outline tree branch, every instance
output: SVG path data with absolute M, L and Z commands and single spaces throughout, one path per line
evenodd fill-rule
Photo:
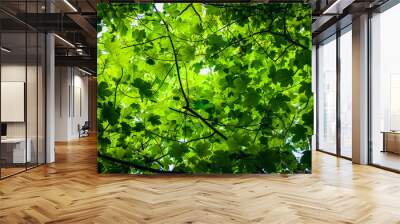
M 310 101 L 311 97 L 309 99 L 308 97 L 306 104 L 295 114 L 293 116 L 289 125 L 285 131 L 284 137 L 286 138 L 287 134 L 288 134 L 289 130 L 293 125 L 294 121 L 298 114 L 299 114 L 304 111 L 307 107 Z
M 144 52 L 144 53 L 147 57 L 152 59 L 155 60 L 160 61 L 175 62 L 175 60 L 173 59 L 157 58 L 155 57 Z
M 143 18 L 141 19 L 139 19 L 139 15 L 134 11 L 132 11 L 136 17 L 137 18 L 132 18 L 135 20 L 139 23 L 144 27 L 151 31 L 154 31 L 151 29 L 146 25 L 144 25 L 146 24 L 142 22 Z M 152 21 L 150 20 L 145 20 L 148 21 Z
M 169 173 L 174 174 L 172 173 L 178 174 L 180 173 L 181 174 L 185 172 L 170 171 L 154 169 L 155 168 L 147 167 L 142 165 L 136 164 L 132 162 L 119 159 L 106 155 L 102 154 L 103 153 L 98 152 L 98 157 L 112 162 L 121 164 L 127 166 L 146 171 L 149 171 L 155 173 Z
M 272 26 L 268 28 L 251 34 L 245 37 L 239 39 L 230 43 L 224 47 L 220 49 L 212 54 L 211 53 L 211 57 L 213 57 L 219 54 L 228 48 L 243 41 L 256 35 L 262 34 L 263 33 L 267 33 L 283 38 L 288 42 L 293 45 L 300 47 L 307 50 L 308 49 L 310 49 L 307 46 L 303 45 L 300 43 L 295 41 L 290 37 L 287 35 L 272 31 Z
M 177 16 L 178 17 L 182 15 L 190 6 L 191 8 L 192 3 L 188 4 Z
M 227 137 L 218 130 L 212 125 L 204 118 L 199 114 L 195 111 L 189 107 L 185 107 L 183 108 L 187 110 L 196 117 L 200 119 L 201 121 L 215 132 L 224 139 L 227 140 Z
M 259 47 L 260 48 L 261 48 L 266 56 L 271 60 L 275 62 L 274 60 L 263 46 L 259 43 L 255 37 L 252 37 L 252 38 Z
M 277 62 L 286 52 L 289 48 L 293 46 L 292 42 L 291 44 L 288 45 L 280 54 L 281 55 L 278 55 L 276 59 L 273 59 L 274 62 Z
M 127 94 L 125 91 L 119 90 L 118 92 L 125 96 L 133 99 L 137 99 L 141 97 L 139 96 L 135 97 Z
M 200 22 L 201 27 L 202 25 L 202 20 L 200 15 L 197 11 L 193 5 L 192 3 L 191 6 L 191 7 L 195 13 L 198 17 Z
M 154 95 L 160 90 L 169 74 L 171 71 L 173 67 L 172 65 L 171 67 L 168 71 L 161 83 L 157 89 L 154 93 L 153 95 Z
M 120 78 L 119 79 L 116 84 L 116 87 L 114 93 L 114 110 L 116 107 L 117 94 L 119 85 L 124 75 L 122 66 L 121 68 L 121 73 L 122 73 Z
M 177 142 L 181 142 L 180 143 L 182 142 L 180 141 L 179 140 L 164 136 L 161 135 L 156 133 L 149 130 L 147 130 L 145 131 L 151 134 L 166 140 Z
M 147 43 L 148 43 L 164 38 L 169 37 L 167 36 L 161 36 L 150 40 L 139 43 L 134 43 L 136 44 L 127 45 L 120 48 L 123 49 L 136 46 L 143 45 Z
M 210 134 L 202 137 L 192 139 L 187 141 L 186 143 L 188 143 L 204 139 L 206 139 L 210 138 L 216 134 L 216 132 L 214 132 Z
M 188 113 L 184 111 L 182 111 L 169 107 L 169 109 L 174 111 L 180 113 L 194 117 L 195 117 L 198 118 L 192 114 Z
M 218 122 L 214 123 L 219 126 L 230 127 L 232 127 L 246 130 L 251 131 L 256 131 L 259 129 L 248 129 L 248 127 L 260 126 L 258 125 L 260 124 L 246 125 L 242 125 L 228 124 L 224 124 L 220 122 Z M 182 111 L 169 107 L 169 109 L 174 111 L 180 113 L 197 118 L 199 118 L 199 117 L 185 111 Z M 209 119 L 203 118 L 203 119 L 207 121 L 213 122 L 215 122 Z
M 178 61 L 176 50 L 172 39 L 171 36 L 168 24 L 166 22 L 161 16 L 159 12 L 155 6 L 152 7 L 156 10 L 157 14 L 160 18 L 166 28 L 169 40 L 173 51 L 175 63 L 178 79 L 180 86 L 181 91 L 186 103 L 186 106 L 189 107 L 189 101 L 186 95 L 183 87 L 181 78 L 180 74 L 180 70 L 179 66 Z

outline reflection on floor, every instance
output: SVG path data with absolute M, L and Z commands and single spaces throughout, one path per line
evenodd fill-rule
M 389 152 L 383 152 L 376 150 L 373 155 L 373 164 L 374 164 L 386 167 L 400 171 L 400 155 L 398 154 L 393 153 Z
M 29 169 L 36 166 L 37 165 L 33 163 L 29 163 L 25 166 L 24 164 L 19 165 L 16 167 L 7 166 L 0 168 L 1 170 L 0 169 L 1 174 L 1 178 L 5 178 L 5 177 L 13 175 L 26 170 L 26 167 Z
M 14 174 L 25 170 L 25 168 L 1 168 L 1 177 L 3 178 Z

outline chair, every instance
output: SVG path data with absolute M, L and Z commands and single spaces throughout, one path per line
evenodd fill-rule
M 89 134 L 90 124 L 89 126 L 89 121 L 85 121 L 85 122 L 81 127 L 78 123 L 79 138 L 83 137 L 87 137 Z

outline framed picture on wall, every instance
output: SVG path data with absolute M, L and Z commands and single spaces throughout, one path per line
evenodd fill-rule
M 98 4 L 98 11 L 98 156 L 98 167 L 100 173 L 123 173 L 138 174 L 171 173 L 207 174 L 220 173 L 302 173 L 311 171 L 311 140 L 313 125 L 313 98 L 311 83 L 311 7 L 306 4 L 239 4 L 217 3 L 149 3 L 145 4 Z

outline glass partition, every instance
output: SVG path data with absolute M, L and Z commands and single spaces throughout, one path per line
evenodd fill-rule
M 371 32 L 372 36 L 371 61 L 372 68 L 371 77 L 371 82 L 370 115 L 371 125 L 370 129 L 372 145 L 371 154 L 371 160 L 372 164 L 395 170 L 400 170 L 400 103 L 399 99 L 400 91 L 400 65 L 398 55 L 400 51 L 400 45 L 397 43 L 400 38 L 400 31 L 396 28 L 400 19 L 400 5 L 397 5 L 380 14 L 374 15 L 371 19 Z
M 348 158 L 352 158 L 352 37 L 351 26 L 349 26 L 341 31 L 340 42 L 340 102 L 340 151 L 341 155 Z
M 335 35 L 320 44 L 317 51 L 318 57 L 318 120 L 318 149 L 324 151 L 331 153 L 336 153 L 336 83 L 336 37 Z
M 26 137 L 27 130 L 26 121 L 26 80 L 27 70 L 26 61 L 27 55 L 26 40 L 26 32 L 13 32 L 5 33 L 3 32 L 1 36 L 2 53 L 1 62 L 1 83 L 0 87 L 1 91 L 1 104 L 0 108 L 1 114 L 1 124 L 2 130 L 1 143 L 2 167 L 2 178 L 26 170 L 26 163 L 31 161 L 31 152 Z
M 38 44 L 38 37 L 37 32 L 27 32 L 27 50 L 28 54 L 27 69 L 27 96 L 26 100 L 27 108 L 26 106 L 27 116 L 27 141 L 28 145 L 27 150 L 30 151 L 30 159 L 27 164 L 28 168 L 36 166 L 38 162 L 38 141 L 37 137 L 38 131 L 38 90 L 37 86 L 38 82 Z
M 45 99 L 46 99 L 45 95 L 46 91 L 45 90 L 46 86 L 45 81 L 46 81 L 45 76 L 46 55 L 45 48 L 46 41 L 44 33 L 38 33 L 38 53 L 37 76 L 37 104 L 38 102 L 37 109 L 37 146 L 38 150 L 37 161 L 39 165 L 44 164 L 46 160 L 45 141 Z
M 32 13 L 36 13 L 41 12 L 44 1 L 0 1 L 0 7 L 3 9 L 15 9 L 14 14 L 0 11 L 0 49 L 1 53 L 0 62 L 0 91 L 1 95 L 0 100 L 1 141 L 0 148 L 0 179 L 4 178 L 37 166 L 37 165 L 45 163 L 45 72 L 44 68 L 46 55 L 45 50 L 45 35 L 39 31 L 15 18 L 13 15 L 23 16 L 25 12 Z

